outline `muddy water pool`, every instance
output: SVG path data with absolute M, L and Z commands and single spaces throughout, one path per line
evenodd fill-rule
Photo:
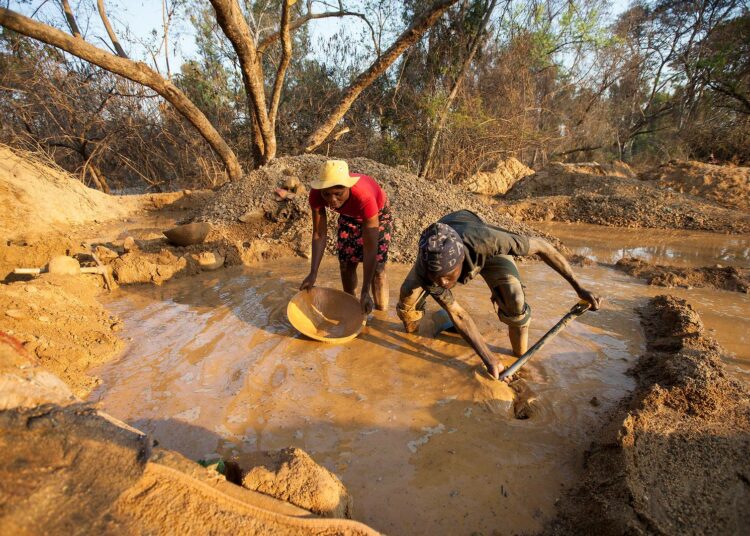
M 602 263 L 614 263 L 625 256 L 636 257 L 655 264 L 695 267 L 720 265 L 750 268 L 750 235 L 726 235 L 714 233 L 663 229 L 633 229 L 608 227 L 586 224 L 554 223 L 533 223 L 536 228 L 558 237 L 574 252 Z M 643 286 L 642 294 L 649 296 L 667 293 L 684 298 L 696 308 L 707 328 L 711 331 L 727 352 L 726 361 L 731 371 L 745 381 L 750 382 L 750 296 L 734 292 L 703 289 L 664 288 Z
M 375 313 L 360 337 L 344 346 L 330 346 L 305 339 L 293 331 L 285 316 L 286 304 L 308 270 L 305 260 L 287 260 L 250 268 L 234 268 L 154 287 L 127 287 L 112 297 L 107 306 L 123 318 L 129 344 L 121 358 L 94 371 L 104 382 L 92 396 L 102 409 L 152 434 L 163 445 L 194 459 L 219 455 L 246 461 L 257 451 L 297 445 L 338 475 L 354 497 L 354 517 L 388 534 L 458 534 L 535 531 L 554 511 L 554 502 L 581 471 L 582 455 L 605 412 L 634 385 L 625 372 L 644 348 L 635 308 L 651 295 L 665 292 L 599 265 L 576 269 L 584 283 L 608 298 L 605 310 L 584 315 L 539 353 L 525 368 L 525 396 L 532 399 L 531 418 L 519 421 L 507 407 L 507 391 L 483 376 L 480 359 L 456 336 L 405 335 L 393 309 L 407 266 L 390 266 L 391 310 Z M 540 262 L 520 265 L 533 313 L 530 341 L 536 340 L 577 301 L 566 282 Z M 724 292 L 673 291 L 687 296 L 722 341 L 747 337 L 747 296 Z M 458 299 L 471 312 L 492 348 L 510 362 L 507 334 L 494 316 L 484 282 L 476 281 L 455 291 Z M 747 341 L 736 342 L 732 366 L 740 373 L 750 370 Z M 336 265 L 327 257 L 318 285 L 339 287 Z
M 661 229 L 635 229 L 606 227 L 588 224 L 550 222 L 531 224 L 536 228 L 560 238 L 564 244 L 577 253 L 603 263 L 613 263 L 624 257 L 636 257 L 655 264 L 695 267 L 705 266 L 722 265 L 750 268 L 750 235 L 725 235 L 707 232 Z

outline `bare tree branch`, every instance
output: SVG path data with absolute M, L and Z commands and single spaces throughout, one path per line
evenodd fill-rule
M 369 27 L 377 54 L 380 55 L 379 47 L 376 40 L 374 29 L 365 15 L 361 13 L 344 10 L 319 13 L 313 13 L 309 12 L 289 23 L 289 28 L 291 32 L 295 31 L 310 21 L 313 20 L 328 18 L 345 17 L 350 16 L 362 19 Z M 275 33 L 266 37 L 259 42 L 257 46 L 258 53 L 263 54 L 269 46 L 278 41 L 281 37 L 280 33 Z
M 375 60 L 371 66 L 357 77 L 354 81 L 344 92 L 339 102 L 324 121 L 309 137 L 306 143 L 305 152 L 311 152 L 321 145 L 343 117 L 360 94 L 374 81 L 408 48 L 420 39 L 425 32 L 458 0 L 438 0 L 421 16 L 417 17 L 413 22 L 380 57 Z
M 106 31 L 116 51 L 118 56 L 128 59 L 128 57 L 120 43 L 109 21 L 104 4 L 104 0 L 97 0 L 97 8 Z
M 242 170 L 235 154 L 206 117 L 182 91 L 144 64 L 110 54 L 79 38 L 72 37 L 58 29 L 30 19 L 8 9 L 0 8 L 0 25 L 19 33 L 53 46 L 109 71 L 151 88 L 172 104 L 179 113 L 193 125 L 223 161 L 231 178 L 238 179 L 242 176 Z
M 74 36 L 78 38 L 82 38 L 80 30 L 75 19 L 75 17 L 68 1 L 69 0 L 61 0 L 61 3 L 64 13 L 66 19 L 71 32 Z

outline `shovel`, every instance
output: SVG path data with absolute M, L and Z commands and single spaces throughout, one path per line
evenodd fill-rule
M 587 302 L 582 300 L 577 303 L 545 334 L 524 354 L 518 359 L 500 375 L 499 380 L 502 381 L 510 377 L 514 374 L 543 347 L 569 324 L 588 310 L 591 305 Z

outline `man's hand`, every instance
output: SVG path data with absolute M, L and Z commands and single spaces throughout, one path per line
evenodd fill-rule
M 497 380 L 499 379 L 499 375 L 503 372 L 504 368 L 496 358 L 494 361 L 486 365 L 488 374 L 494 379 Z
M 311 272 L 308 275 L 303 281 L 300 287 L 300 290 L 307 290 L 311 289 L 314 285 L 316 281 L 317 277 L 317 275 Z
M 603 301 L 602 298 L 585 289 L 581 288 L 578 292 L 578 296 L 583 300 L 587 301 L 591 306 L 591 310 L 595 311 L 599 309 Z
M 372 311 L 374 307 L 374 303 L 372 298 L 369 292 L 362 292 L 360 296 L 360 302 L 362 311 L 365 315 L 369 315 Z

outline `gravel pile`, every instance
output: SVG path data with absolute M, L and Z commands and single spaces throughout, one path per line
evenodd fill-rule
M 250 173 L 241 180 L 229 183 L 219 190 L 213 200 L 202 208 L 196 219 L 224 225 L 233 223 L 246 226 L 249 232 L 261 237 L 283 241 L 302 253 L 309 247 L 312 223 L 307 198 L 311 179 L 316 176 L 321 165 L 327 159 L 319 154 L 278 158 L 269 165 Z M 514 232 L 537 236 L 542 234 L 521 223 L 516 222 L 498 210 L 491 199 L 472 194 L 457 186 L 422 179 L 402 169 L 381 164 L 365 158 L 347 160 L 351 171 L 372 176 L 388 194 L 394 216 L 394 238 L 389 259 L 396 262 L 414 262 L 418 238 L 425 227 L 447 213 L 461 209 L 472 210 L 491 223 Z M 297 178 L 302 186 L 297 192 L 282 200 L 276 191 L 277 188 L 294 185 Z M 333 229 L 338 217 L 333 213 L 329 218 L 329 226 Z M 333 233 L 329 231 L 329 246 L 333 243 Z

